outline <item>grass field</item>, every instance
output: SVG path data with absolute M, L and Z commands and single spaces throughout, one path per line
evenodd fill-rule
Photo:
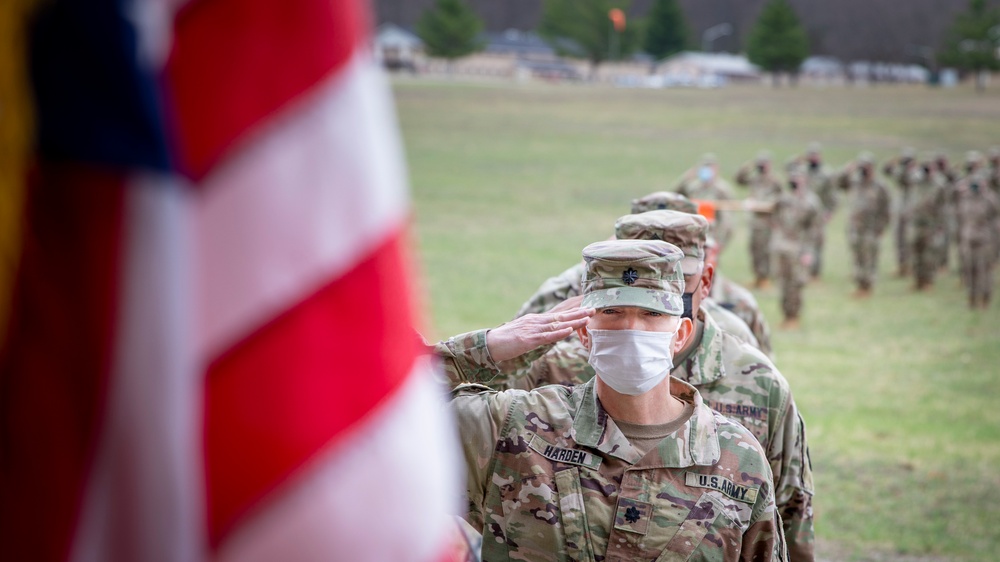
M 971 89 L 935 90 L 919 87 L 775 90 L 747 85 L 715 90 L 629 90 L 573 85 L 400 81 L 393 83 L 414 191 L 417 251 L 428 303 L 428 340 L 497 324 L 509 319 L 541 282 L 576 262 L 584 245 L 611 235 L 615 218 L 628 212 L 630 199 L 666 188 L 704 152 L 716 152 L 727 177 L 764 147 L 781 163 L 814 139 L 823 143 L 827 162 L 839 166 L 864 148 L 885 159 L 906 145 L 922 150 L 943 149 L 958 161 L 966 150 L 1000 144 L 1000 87 L 977 96 Z M 894 278 L 891 240 L 883 239 L 880 278 L 871 301 L 852 301 L 842 213 L 829 228 L 824 280 L 807 288 L 802 331 L 780 332 L 776 289 L 756 293 L 772 325 L 778 366 L 789 380 L 807 423 L 816 481 L 816 525 L 820 560 L 992 560 L 1000 549 L 1000 302 L 987 311 L 970 312 L 953 273 L 940 277 L 930 293 L 912 293 L 909 280 Z M 741 228 L 723 255 L 721 270 L 743 284 L 750 280 L 745 228 Z

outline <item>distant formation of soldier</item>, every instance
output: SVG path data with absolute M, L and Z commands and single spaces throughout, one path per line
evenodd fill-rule
M 957 270 L 972 309 L 989 308 L 994 270 L 1000 258 L 1000 147 L 992 147 L 987 154 L 969 150 L 961 168 L 952 167 L 942 150 L 919 158 L 915 149 L 907 147 L 878 167 L 873 155 L 865 151 L 836 171 L 824 165 L 821 145 L 811 142 L 805 152 L 787 161 L 784 181 L 773 171 L 771 154 L 763 150 L 754 160 L 739 167 L 734 182 L 749 189 L 746 200 L 737 203 L 725 183 L 726 192 L 703 187 L 687 172 L 675 191 L 701 201 L 710 200 L 721 209 L 745 211 L 749 228 L 749 253 L 755 289 L 769 286 L 772 274 L 780 285 L 785 328 L 798 327 L 804 286 L 808 279 L 818 279 L 822 274 L 826 225 L 841 204 L 847 212 L 847 239 L 853 260 L 854 298 L 870 298 L 875 284 L 881 238 L 891 224 L 897 276 L 912 276 L 914 291 L 925 291 L 933 286 L 937 273 L 947 270 L 950 255 L 957 256 Z M 713 154 L 705 156 L 713 165 L 712 181 L 719 185 L 717 160 Z M 726 226 L 731 234 L 732 220 Z

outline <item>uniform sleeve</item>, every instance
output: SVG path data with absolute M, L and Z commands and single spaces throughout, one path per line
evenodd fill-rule
M 767 454 L 775 479 L 775 500 L 782 524 L 790 559 L 795 562 L 810 561 L 814 559 L 814 537 L 812 500 L 814 492 L 813 478 L 804 422 L 789 394 L 783 415 L 774 429 L 772 440 L 769 444 Z
M 466 494 L 468 514 L 467 519 L 476 531 L 482 532 L 484 505 L 492 468 L 493 454 L 516 396 L 510 392 L 496 392 L 479 385 L 461 385 L 453 390 L 451 404 L 459 430 L 466 469 Z
M 518 357 L 498 363 L 490 356 L 486 341 L 487 330 L 479 330 L 455 336 L 436 344 L 432 350 L 442 361 L 444 374 L 447 378 L 447 383 L 450 388 L 466 383 L 484 385 L 495 390 L 504 390 L 513 388 L 529 390 L 537 386 L 539 378 L 545 367 L 538 359 L 552 348 L 555 344 L 544 345 Z
M 750 524 L 743 535 L 738 559 L 743 562 L 778 561 L 784 562 L 789 560 L 781 517 L 775 506 L 775 499 L 772 489 L 768 485 L 766 494 L 760 494 L 751 516 Z

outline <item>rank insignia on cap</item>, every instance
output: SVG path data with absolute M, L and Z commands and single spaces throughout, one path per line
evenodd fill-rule
M 637 281 L 638 277 L 638 272 L 630 267 L 622 273 L 622 281 L 627 285 L 631 286 Z

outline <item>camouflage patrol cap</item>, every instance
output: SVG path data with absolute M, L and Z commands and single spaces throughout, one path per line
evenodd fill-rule
M 864 151 L 858 154 L 857 161 L 860 164 L 874 164 L 874 155 L 870 152 Z
M 988 159 L 992 160 L 1000 158 L 1000 146 L 993 146 L 988 149 L 987 155 Z
M 657 210 L 639 214 L 634 214 L 621 217 L 616 221 L 615 232 L 618 239 L 662 240 L 678 247 L 685 254 L 680 265 L 685 276 L 698 274 L 705 257 L 705 247 L 709 226 L 707 219 L 700 215 L 668 210 Z
M 911 159 L 915 158 L 917 154 L 916 150 L 912 147 L 904 147 L 901 151 L 901 157 Z
M 701 165 L 714 165 L 718 163 L 717 156 L 713 153 L 704 153 L 701 158 Z
M 756 162 L 761 163 L 770 162 L 772 158 L 771 152 L 767 150 L 762 150 L 758 152 L 756 158 Z
M 614 306 L 634 306 L 679 317 L 684 311 L 682 296 L 684 289 L 684 280 L 679 261 L 685 256 L 680 249 L 669 243 L 657 240 L 610 240 L 591 244 L 583 250 L 585 270 L 583 282 L 583 307 L 604 308 Z
M 812 142 L 807 145 L 806 154 L 818 154 L 821 152 L 822 148 L 821 144 L 818 142 Z
M 631 213 L 633 214 L 642 213 L 655 210 L 672 210 L 687 213 L 697 213 L 697 205 L 686 197 L 678 193 L 661 191 L 652 193 L 641 198 L 632 200 Z
M 980 152 L 975 150 L 971 150 L 966 153 L 965 158 L 966 163 L 981 163 L 983 158 Z

